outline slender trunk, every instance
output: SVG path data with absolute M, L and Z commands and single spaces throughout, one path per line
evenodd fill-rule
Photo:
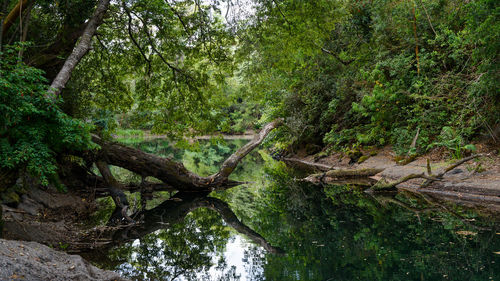
M 10 0 L 5 0 L 2 2 L 2 6 L 0 8 L 0 24 L 2 24 L 2 28 L 0 30 L 0 53 L 3 49 L 3 37 L 4 31 L 3 24 L 9 1 Z
M 2 27 L 2 35 L 5 35 L 8 30 L 13 24 L 19 15 L 24 11 L 22 10 L 28 6 L 26 5 L 28 0 L 19 0 L 18 4 L 12 9 L 3 22 Z M 7 2 L 7 3 L 10 1 L 4 1 L 4 3 Z
M 29 24 L 31 17 L 31 12 L 34 5 L 34 2 L 32 1 L 31 0 L 29 4 L 28 2 L 28 6 L 25 13 L 23 27 L 21 31 L 21 35 L 20 40 L 21 43 L 26 41 Z M 22 58 L 24 52 L 24 48 L 19 51 L 19 57 Z
M 419 54 L 419 46 L 417 31 L 416 20 L 417 22 L 416 16 L 415 5 L 414 3 L 412 11 L 413 15 L 413 28 L 415 40 L 415 51 L 417 67 L 417 75 L 421 74 L 420 73 Z
M 66 60 L 62 68 L 52 83 L 48 95 L 55 99 L 59 96 L 62 90 L 71 77 L 71 73 L 79 62 L 88 51 L 90 48 L 92 42 L 92 38 L 98 27 L 102 22 L 104 15 L 110 4 L 110 0 L 100 0 L 97 5 L 97 7 L 92 17 L 88 22 L 79 42 L 74 48 L 72 52 Z

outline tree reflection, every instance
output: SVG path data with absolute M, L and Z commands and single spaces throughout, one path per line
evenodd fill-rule
M 243 261 L 247 280 L 464 280 L 488 280 L 500 275 L 500 262 L 496 261 L 500 247 L 498 215 L 494 214 L 489 220 L 476 211 L 458 207 L 428 196 L 411 193 L 395 193 L 372 196 L 353 186 L 326 186 L 322 188 L 294 181 L 288 170 L 279 162 L 267 161 L 264 169 L 251 162 L 245 163 L 235 176 L 242 180 L 255 180 L 258 184 L 236 188 L 214 195 L 225 200 L 211 198 L 207 194 L 179 193 L 156 207 L 141 213 L 139 219 L 142 223 L 108 231 L 91 238 L 110 241 L 110 245 L 122 244 L 107 254 L 108 260 L 100 262 L 101 266 L 107 264 L 107 268 L 119 270 L 134 280 L 244 280 L 223 254 L 228 244 L 233 229 L 249 237 L 255 244 L 245 247 Z M 190 165 L 204 171 L 217 162 L 216 153 L 212 151 L 200 157 L 193 154 L 182 155 Z M 225 153 L 226 149 L 217 147 L 218 153 Z M 286 255 L 276 255 L 283 251 L 275 246 L 281 246 Z
M 276 183 L 259 192 L 263 201 L 244 208 L 253 210 L 253 217 L 258 217 L 258 223 L 248 222 L 256 231 L 269 238 L 269 242 L 283 247 L 288 255 L 282 256 L 265 254 L 264 279 L 269 280 L 444 280 L 486 280 L 500 274 L 500 265 L 495 262 L 495 251 L 500 248 L 500 240 L 495 229 L 495 222 L 484 221 L 474 212 L 451 206 L 440 206 L 428 198 L 403 193 L 387 195 L 383 198 L 368 196 L 359 189 L 348 187 L 328 186 L 323 189 L 290 181 L 285 185 L 277 179 Z
M 229 230 L 223 224 L 216 212 L 204 209 L 198 209 L 187 215 L 183 221 L 172 225 L 167 228 L 145 236 L 132 243 L 128 243 L 124 246 L 112 251 L 111 255 L 123 258 L 123 251 L 127 251 L 127 262 L 118 268 L 128 277 L 134 280 L 174 280 L 182 275 L 185 280 L 199 280 L 206 275 L 211 266 L 215 266 L 226 275 L 231 276 L 232 269 L 228 268 L 223 255 L 226 243 L 230 236 Z M 226 280 L 238 280 L 237 278 Z
M 135 280 L 174 280 L 181 276 L 185 280 L 213 280 L 214 271 L 218 276 L 217 280 L 239 280 L 234 267 L 229 267 L 223 254 L 231 234 L 230 229 L 226 225 L 243 234 L 267 251 L 273 253 L 282 253 L 281 249 L 272 246 L 263 237 L 240 221 L 225 202 L 219 199 L 208 197 L 206 193 L 179 193 L 151 210 L 147 210 L 140 214 L 142 222 L 124 227 L 107 229 L 105 233 L 100 233 L 101 239 L 108 237 L 108 247 L 115 244 L 126 243 L 103 254 L 108 257 L 98 265 L 111 269 L 118 269 L 126 276 Z

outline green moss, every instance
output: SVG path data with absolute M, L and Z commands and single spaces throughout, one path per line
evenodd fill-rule
M 362 163 L 371 157 L 370 155 L 364 155 L 360 157 L 357 163 L 360 164 Z
M 1 199 L 2 203 L 7 204 L 17 204 L 20 202 L 20 198 L 18 194 L 14 191 L 10 191 L 5 193 L 4 192 L 1 196 Z

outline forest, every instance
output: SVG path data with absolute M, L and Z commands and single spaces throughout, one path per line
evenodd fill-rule
M 376 229 L 389 227 L 375 212 L 375 203 L 350 190 L 343 196 L 324 187 L 324 177 L 342 177 L 327 173 L 343 160 L 349 161 L 347 177 L 358 177 L 364 168 L 382 168 L 369 175 L 371 186 L 397 193 L 395 186 L 419 177 L 427 181 L 419 187 L 436 185 L 434 193 L 445 192 L 437 186 L 462 163 L 471 177 L 486 172 L 487 181 L 472 192 L 450 183 L 450 190 L 478 196 L 491 196 L 490 209 L 499 209 L 500 179 L 495 174 L 500 166 L 500 63 L 500 6 L 496 0 L 313 0 L 0 0 L 0 202 L 0 215 L 17 212 L 27 196 L 37 202 L 38 192 L 73 195 L 91 205 L 85 219 L 105 201 L 107 213 L 100 232 L 69 240 L 59 237 L 49 243 L 42 239 L 32 240 L 53 245 L 58 241 L 61 249 L 84 253 L 100 239 L 109 238 L 101 247 L 107 249 L 138 239 L 157 241 L 148 235 L 164 228 L 164 224 L 207 216 L 212 224 L 216 220 L 207 208 L 219 214 L 227 224 L 276 257 L 267 261 L 276 270 L 247 280 L 287 280 L 278 270 L 285 264 L 307 276 L 317 252 L 297 265 L 293 259 L 301 245 L 282 242 L 299 233 L 318 237 L 318 233 L 287 230 L 283 225 L 277 238 L 272 238 L 272 221 L 279 225 L 278 213 L 312 211 L 321 222 L 332 220 L 334 228 L 328 237 L 348 237 L 334 218 L 346 216 L 339 206 L 344 204 L 359 209 L 343 211 L 353 217 L 359 211 L 362 223 Z M 320 182 L 321 191 L 292 182 L 296 175 L 275 160 L 300 162 L 316 171 L 307 175 Z M 425 203 L 443 211 L 444 202 L 406 195 L 402 198 L 377 199 L 417 213 L 419 225 L 422 211 L 411 204 Z M 373 184 L 374 176 L 388 166 L 387 162 L 361 165 L 377 155 L 388 155 L 395 164 L 419 163 Z M 148 137 L 166 139 L 179 156 L 147 149 L 135 142 Z M 330 273 L 373 280 L 372 270 L 322 272 L 308 280 L 325 280 Z M 180 276 L 194 281 L 201 276 L 174 268 L 168 275 L 150 275 L 148 280 L 175 280 Z M 241 174 L 249 163 L 244 156 L 265 167 Z M 272 178 L 265 188 L 245 187 L 262 178 Z M 224 144 L 225 136 L 248 137 L 249 141 Z M 350 240 L 346 251 L 355 256 L 356 244 Z M 468 219 L 453 210 L 454 223 Z M 429 229 L 438 233 L 430 218 L 423 218 Z M 11 224 L 0 217 L 0 233 Z M 399 215 L 391 209 L 387 216 L 398 222 Z M 291 207 L 281 201 L 282 196 L 291 196 Z M 483 257 L 471 252 L 471 260 L 482 262 Z M 107 262 L 92 263 L 113 270 Z M 208 136 L 215 150 L 201 139 Z M 302 204 L 295 192 L 306 194 Z M 282 251 L 294 254 L 281 260 Z M 199 154 L 186 161 L 192 150 Z M 455 280 L 474 280 L 464 275 Z M 488 274 L 500 271 L 492 266 Z M 251 221 L 262 216 L 261 224 Z M 400 244 L 393 249 L 402 252 Z M 480 280 L 487 275 L 474 275 Z

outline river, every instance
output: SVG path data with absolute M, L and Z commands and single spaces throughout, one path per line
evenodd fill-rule
M 133 280 L 358 280 L 498 280 L 500 273 L 500 216 L 485 209 L 470 209 L 426 195 L 408 192 L 369 195 L 357 186 L 316 186 L 297 181 L 298 172 L 291 170 L 262 151 L 255 151 L 244 159 L 230 178 L 251 183 L 223 191 L 213 192 L 208 199 L 185 196 L 180 204 L 189 211 L 176 220 L 154 221 L 162 228 L 106 252 L 91 255 L 92 262 L 102 268 L 113 270 Z M 164 139 L 136 140 L 127 140 L 127 142 L 148 152 L 170 157 L 183 162 L 187 168 L 201 175 L 213 174 L 223 160 L 247 140 L 228 140 L 224 143 L 201 141 L 198 150 L 175 149 Z M 160 206 L 170 195 L 163 192 L 148 204 L 148 210 Z M 228 212 L 236 214 L 239 223 L 224 221 L 220 214 L 228 216 Z M 222 210 L 218 206 L 228 206 L 231 210 Z M 123 172 L 120 177 L 133 177 Z M 106 212 L 95 216 L 103 218 Z

